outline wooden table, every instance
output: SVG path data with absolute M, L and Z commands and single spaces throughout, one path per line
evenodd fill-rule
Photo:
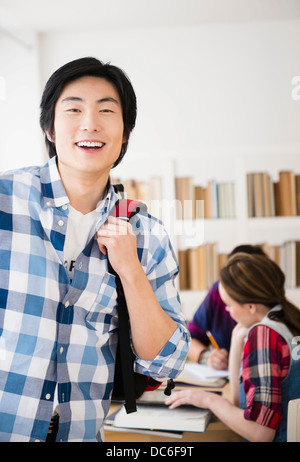
M 144 434 L 134 432 L 105 430 L 105 441 L 108 442 L 177 442 L 178 444 L 188 442 L 238 442 L 243 441 L 241 437 L 229 428 L 215 416 L 213 416 L 205 432 L 201 433 L 188 432 L 184 432 L 182 438 L 172 438 L 151 434 L 151 432 Z M 223 388 L 210 388 L 208 390 L 221 392 L 224 397 L 230 400 L 230 387 L 228 382 Z M 110 413 L 115 411 L 119 405 L 115 404 L 111 405 Z

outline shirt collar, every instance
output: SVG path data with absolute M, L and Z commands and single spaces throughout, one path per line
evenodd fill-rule
M 57 157 L 53 156 L 41 169 L 40 175 L 41 181 L 41 189 L 43 197 L 44 205 L 46 208 L 51 207 L 61 207 L 70 203 L 61 179 L 57 166 Z M 102 212 L 103 215 L 108 215 L 113 208 L 116 202 L 119 199 L 109 179 L 107 186 L 105 197 L 97 205 L 97 209 Z
M 118 197 L 109 179 L 108 182 L 105 195 L 103 199 L 99 201 L 97 205 L 96 210 L 100 212 L 104 215 L 108 215 L 113 208 L 115 204 L 118 199 Z
M 69 199 L 67 195 L 57 168 L 56 156 L 52 158 L 51 157 L 50 161 L 41 168 L 41 190 L 43 197 L 45 207 L 60 207 L 69 203 Z

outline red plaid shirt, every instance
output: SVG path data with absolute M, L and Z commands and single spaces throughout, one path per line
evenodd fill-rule
M 255 421 L 260 424 L 277 430 L 282 417 L 281 406 L 281 383 L 288 373 L 290 362 L 290 357 L 289 346 L 282 336 L 272 329 L 264 325 L 258 325 L 251 330 L 244 347 L 242 376 L 244 389 L 246 396 L 247 407 L 244 412 L 244 418 Z

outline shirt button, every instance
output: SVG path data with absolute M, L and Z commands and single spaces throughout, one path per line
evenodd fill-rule
M 46 204 L 47 206 L 51 206 L 51 201 L 47 201 Z
M 51 398 L 51 394 L 49 392 L 48 395 L 47 393 L 45 397 L 47 401 L 48 400 Z
M 65 308 L 68 308 L 70 306 L 70 302 L 68 300 L 65 304 Z
M 67 210 L 68 208 L 68 206 L 67 205 L 63 205 L 62 208 L 63 210 Z
M 64 221 L 63 220 L 59 220 L 58 223 L 59 226 L 63 226 L 64 225 Z
M 60 350 L 60 354 L 62 354 L 64 350 L 64 349 L 61 345 L 59 352 Z

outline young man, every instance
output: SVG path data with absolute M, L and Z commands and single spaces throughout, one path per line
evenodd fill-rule
M 157 379 L 176 376 L 182 368 L 189 345 L 189 335 L 180 311 L 179 299 L 174 283 L 178 267 L 169 239 L 161 223 L 145 213 L 135 217 L 137 227 L 109 216 L 118 198 L 109 180 L 110 169 L 119 163 L 126 151 L 130 134 L 135 124 L 136 100 L 131 84 L 122 70 L 92 58 L 83 58 L 67 64 L 56 71 L 46 84 L 41 103 L 41 124 L 49 151 L 50 161 L 43 167 L 27 168 L 1 175 L 0 191 L 0 335 L 2 348 L 0 368 L 0 441 L 46 441 L 52 414 L 59 413 L 59 425 L 56 441 L 103 441 L 103 421 L 108 411 L 114 376 L 114 365 L 118 335 L 115 278 L 107 269 L 107 257 L 122 281 L 129 312 L 136 371 Z

